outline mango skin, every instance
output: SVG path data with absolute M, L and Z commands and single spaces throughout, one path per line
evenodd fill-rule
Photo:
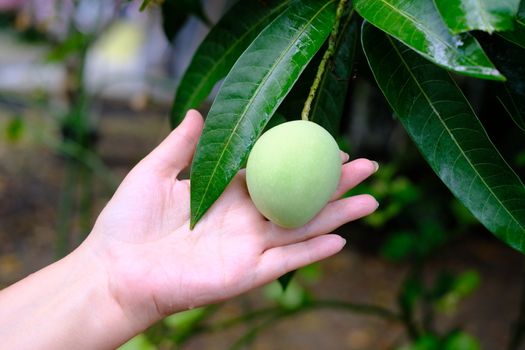
M 261 214 L 274 223 L 285 228 L 294 228 L 302 226 L 311 220 L 326 204 L 336 190 L 341 174 L 341 163 L 339 147 L 334 139 L 324 128 L 313 122 L 300 120 L 296 120 L 281 124 L 265 132 L 256 142 L 249 156 L 246 169 L 247 186 L 252 200 Z

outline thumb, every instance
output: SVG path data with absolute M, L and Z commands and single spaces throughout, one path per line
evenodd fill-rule
M 175 176 L 190 164 L 203 128 L 203 119 L 200 113 L 196 110 L 191 109 L 187 112 L 185 117 L 181 124 L 170 133 L 159 146 L 156 147 L 147 157 L 148 162 L 152 162 L 158 170 L 171 176 Z

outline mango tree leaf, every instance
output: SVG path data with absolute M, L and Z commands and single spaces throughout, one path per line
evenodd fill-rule
M 298 270 L 294 270 L 292 271 L 291 271 L 278 278 L 278 281 L 283 291 L 286 291 L 295 274 L 297 271 Z
M 242 165 L 254 143 L 277 108 L 296 81 L 301 73 L 329 35 L 335 19 L 335 0 L 307 0 L 296 3 L 284 12 L 263 30 L 241 56 L 225 79 L 208 115 L 193 161 L 191 173 L 191 227 L 193 227 L 220 195 Z
M 453 34 L 456 34 L 473 30 L 480 30 L 491 33 L 495 31 L 503 31 L 513 29 L 514 23 L 514 18 L 518 10 L 520 0 L 434 0 L 435 4 L 448 27 Z
M 329 63 L 318 87 L 316 96 L 312 102 L 309 119 L 321 125 L 335 137 L 339 135 L 339 127 L 351 77 L 356 49 L 359 20 L 352 12 L 348 13 L 342 22 L 338 39 L 336 43 L 334 56 Z M 312 60 L 280 107 L 278 111 L 289 119 L 297 119 L 300 115 L 313 83 L 319 63 L 325 51 L 321 50 Z
M 359 27 L 357 19 L 353 18 L 346 21 L 341 29 L 341 33 L 336 44 L 336 52 L 332 61 L 328 66 L 326 71 L 322 78 L 318 88 L 318 92 L 312 103 L 310 113 L 310 120 L 319 124 L 329 131 L 334 137 L 339 134 L 339 128 L 345 102 L 352 73 L 354 58 L 356 50 L 357 38 Z
M 317 123 L 322 126 L 335 137 L 339 134 L 339 127 L 348 90 L 348 87 L 353 68 L 353 63 L 356 50 L 358 27 L 358 21 L 352 10 L 347 16 L 345 21 L 341 24 L 340 33 L 335 48 L 335 54 L 332 61 L 329 64 L 324 74 L 318 87 L 318 92 L 312 103 L 310 113 L 310 120 Z M 309 88 L 315 76 L 318 62 L 311 62 L 308 68 L 310 74 L 304 72 L 301 78 L 305 75 L 310 79 L 306 79 L 310 84 L 302 84 L 298 93 L 294 94 L 292 105 L 296 105 L 294 116 L 299 116 L 310 89 Z M 283 290 L 286 290 L 296 271 L 291 271 L 279 278 L 278 280 Z
M 292 0 L 270 0 L 266 1 L 258 0 L 241 0 L 230 9 L 212 29 L 200 45 L 193 57 L 192 61 L 181 79 L 175 95 L 171 113 L 172 128 L 179 124 L 188 109 L 197 108 L 210 93 L 217 82 L 225 77 L 241 54 L 261 31 L 293 2 Z
M 511 42 L 515 43 L 525 49 L 525 1 L 522 0 L 520 4 L 518 12 L 515 21 L 514 26 L 514 30 L 510 31 L 504 32 L 499 33 L 499 35 Z
M 401 41 L 426 58 L 440 66 L 460 74 L 486 79 L 504 81 L 505 79 L 493 65 L 475 38 L 467 33 L 460 35 L 451 35 L 431 0 L 406 1 L 402 0 L 379 0 L 375 1 L 363 0 L 354 0 L 354 7 L 365 19 L 377 27 Z
M 452 192 L 473 214 L 484 225 L 499 238 L 516 249 L 525 252 L 525 187 L 520 179 L 501 156 L 491 141 L 466 99 L 449 74 L 423 59 L 410 49 L 366 24 L 362 29 L 362 42 L 366 56 L 377 83 L 401 122 L 431 167 Z
M 144 0 L 141 5 L 139 10 L 142 12 L 143 11 L 150 5 L 151 1 L 152 0 Z
M 444 341 L 443 350 L 481 350 L 482 348 L 479 342 L 476 338 L 469 334 L 465 332 L 461 331 L 455 331 L 450 334 L 447 337 Z
M 518 127 L 525 131 L 525 59 L 525 48 L 511 44 L 497 36 L 493 36 L 483 44 L 487 51 L 491 56 L 499 70 L 507 76 L 507 81 L 502 87 L 498 89 L 497 96 L 499 101 Z
M 314 57 L 309 63 L 289 93 L 280 105 L 276 113 L 285 117 L 288 121 L 298 119 L 301 117 L 301 113 L 316 75 L 318 67 L 321 61 L 323 55 L 328 45 L 325 43 Z
M 498 100 L 502 105 L 514 122 L 521 130 L 525 131 L 525 104 L 524 97 L 519 98 L 519 96 L 514 94 L 510 92 L 506 85 L 503 90 L 497 97 Z

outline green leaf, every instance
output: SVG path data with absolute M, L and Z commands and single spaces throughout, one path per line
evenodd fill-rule
M 506 85 L 504 88 L 497 97 L 497 98 L 516 125 L 522 130 L 525 131 L 525 103 L 523 95 L 520 99 L 519 95 L 511 93 Z
M 278 278 L 278 281 L 284 293 L 292 280 L 296 272 L 296 270 L 292 270 L 294 271 L 291 271 Z
M 399 350 L 440 350 L 440 341 L 438 337 L 436 335 L 432 334 L 424 334 L 414 341 L 414 343 L 410 345 L 404 346 L 398 349 Z
M 511 44 L 497 36 L 493 36 L 483 45 L 494 61 L 499 70 L 504 73 L 507 78 L 507 82 L 497 90 L 497 98 L 518 127 L 525 131 L 525 62 L 523 58 L 525 55 L 525 48 Z
M 356 10 L 368 21 L 377 27 L 401 41 L 426 58 L 438 65 L 460 74 L 486 79 L 504 81 L 505 79 L 492 64 L 475 38 L 467 33 L 460 35 L 451 35 L 431 0 L 406 1 L 402 0 L 379 0 L 375 1 L 363 0 L 355 0 L 354 5 Z
M 225 77 L 241 54 L 264 28 L 290 5 L 293 0 L 271 0 L 265 1 L 241 0 L 231 8 L 211 30 L 197 50 L 189 66 L 181 79 L 175 95 L 171 113 L 171 124 L 173 128 L 181 122 L 187 110 L 198 107 L 210 93 L 217 82 Z
M 381 249 L 381 255 L 388 259 L 392 261 L 400 261 L 409 257 L 413 254 L 416 249 L 417 244 L 415 241 L 416 237 L 413 232 L 406 232 L 397 232 L 387 239 L 383 245 Z
M 19 141 L 22 137 L 25 130 L 25 123 L 22 117 L 18 115 L 14 115 L 9 121 L 8 120 L 5 131 L 5 135 L 8 141 L 13 143 Z
M 449 74 L 423 59 L 407 47 L 376 30 L 370 24 L 365 24 L 362 30 L 362 41 L 365 53 L 374 76 L 380 88 L 410 136 L 431 167 L 452 192 L 474 215 L 483 224 L 498 237 L 511 246 L 525 252 L 525 187 L 523 183 L 498 152 L 464 96 Z
M 514 25 L 514 30 L 505 32 L 497 33 L 501 36 L 507 40 L 516 44 L 525 49 L 525 1 L 522 0 L 520 4 L 518 12 L 516 17 Z
M 217 199 L 240 168 L 253 145 L 268 121 L 307 65 L 329 35 L 335 19 L 335 0 L 306 0 L 296 4 L 288 9 L 263 30 L 241 56 L 226 78 L 209 112 L 193 161 L 191 173 L 191 226 L 192 228 L 208 209 Z
M 353 66 L 357 40 L 357 33 L 359 29 L 358 20 L 352 11 L 345 17 L 341 25 L 340 32 L 336 45 L 334 57 L 328 62 L 326 70 L 319 85 L 316 96 L 312 102 L 310 113 L 310 119 L 322 126 L 336 138 L 339 134 L 339 128 L 344 106 L 346 99 Z M 311 61 L 277 111 L 291 120 L 296 119 L 300 116 L 311 87 L 314 81 L 318 68 L 327 45 L 325 45 Z
M 435 4 L 448 27 L 453 34 L 475 30 L 481 30 L 490 33 L 497 31 L 503 31 L 513 29 L 514 21 L 519 6 L 520 0 L 434 0 Z
M 54 63 L 63 61 L 70 56 L 76 54 L 80 54 L 89 44 L 92 38 L 81 32 L 74 30 L 68 36 L 65 40 L 59 43 L 55 46 L 52 49 L 46 56 L 46 61 Z
M 456 331 L 448 335 L 444 342 L 444 350 L 480 350 L 481 346 L 478 340 L 471 335 L 465 332 L 461 331 Z
M 348 18 L 342 25 L 341 33 L 336 44 L 336 51 L 333 59 L 329 64 L 325 73 L 321 79 L 318 89 L 318 93 L 312 103 L 310 113 L 310 120 L 319 124 L 332 134 L 334 137 L 339 134 L 339 128 L 345 102 L 352 73 L 357 41 L 357 36 L 359 28 L 358 20 L 351 13 Z
M 141 12 L 145 10 L 150 4 L 152 0 L 144 0 L 141 5 L 139 9 L 140 12 L 141 10 Z

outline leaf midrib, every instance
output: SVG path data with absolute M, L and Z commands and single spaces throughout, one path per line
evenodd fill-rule
M 440 122 L 462 155 L 467 161 L 470 166 L 474 172 L 480 179 L 484 185 L 490 193 L 498 202 L 504 209 L 514 222 L 516 222 L 521 229 L 525 232 L 525 227 L 514 216 L 503 203 L 499 197 L 493 192 L 490 186 L 486 183 L 484 179 L 479 173 L 476 168 L 470 160 L 463 151 L 458 142 L 453 134 L 444 122 L 439 112 L 437 111 L 428 95 L 419 83 L 415 76 L 412 72 L 409 65 L 404 59 L 402 55 L 390 37 L 387 34 L 387 38 L 394 49 L 400 58 L 403 64 L 406 68 L 413 80 L 416 84 L 438 118 Z
M 279 56 L 266 75 L 264 76 L 259 85 L 241 113 L 240 117 L 234 127 L 223 148 L 219 158 L 214 168 L 198 206 L 194 217 L 198 217 L 205 198 L 209 190 L 210 185 L 214 177 L 220 163 L 234 135 L 240 124 L 244 119 L 249 108 L 253 103 L 259 92 L 264 85 L 264 84 L 273 73 L 276 68 L 293 45 L 297 40 L 306 30 L 313 21 L 327 6 L 336 0 L 330 0 L 322 7 L 304 24 L 302 29 L 297 34 L 286 48 Z
M 473 66 L 478 66 L 477 62 L 470 59 L 470 56 L 465 55 L 461 55 L 461 54 L 455 47 L 451 46 L 448 42 L 444 41 L 437 35 L 427 27 L 419 22 L 409 14 L 395 7 L 386 1 L 384 0 L 378 0 L 385 4 L 403 17 L 404 17 L 413 23 L 415 26 L 425 30 L 426 33 L 429 34 L 437 40 L 441 42 L 446 46 L 450 48 L 455 52 L 463 57 L 464 56 L 465 61 L 469 62 Z
M 288 0 L 283 2 L 277 6 L 272 11 L 268 12 L 267 16 L 261 17 L 261 20 L 257 22 L 257 24 L 251 27 L 251 30 L 246 31 L 235 43 L 228 48 L 220 58 L 216 62 L 213 67 L 204 74 L 198 83 L 196 88 L 191 90 L 193 91 L 188 99 L 189 102 L 194 100 L 196 95 L 199 93 L 202 87 L 208 80 L 208 79 L 217 69 L 224 61 L 227 56 L 237 48 L 239 44 L 261 24 L 274 14 L 274 13 L 279 11 L 279 10 L 294 0 Z M 185 109 L 194 104 L 191 103 L 187 103 Z

